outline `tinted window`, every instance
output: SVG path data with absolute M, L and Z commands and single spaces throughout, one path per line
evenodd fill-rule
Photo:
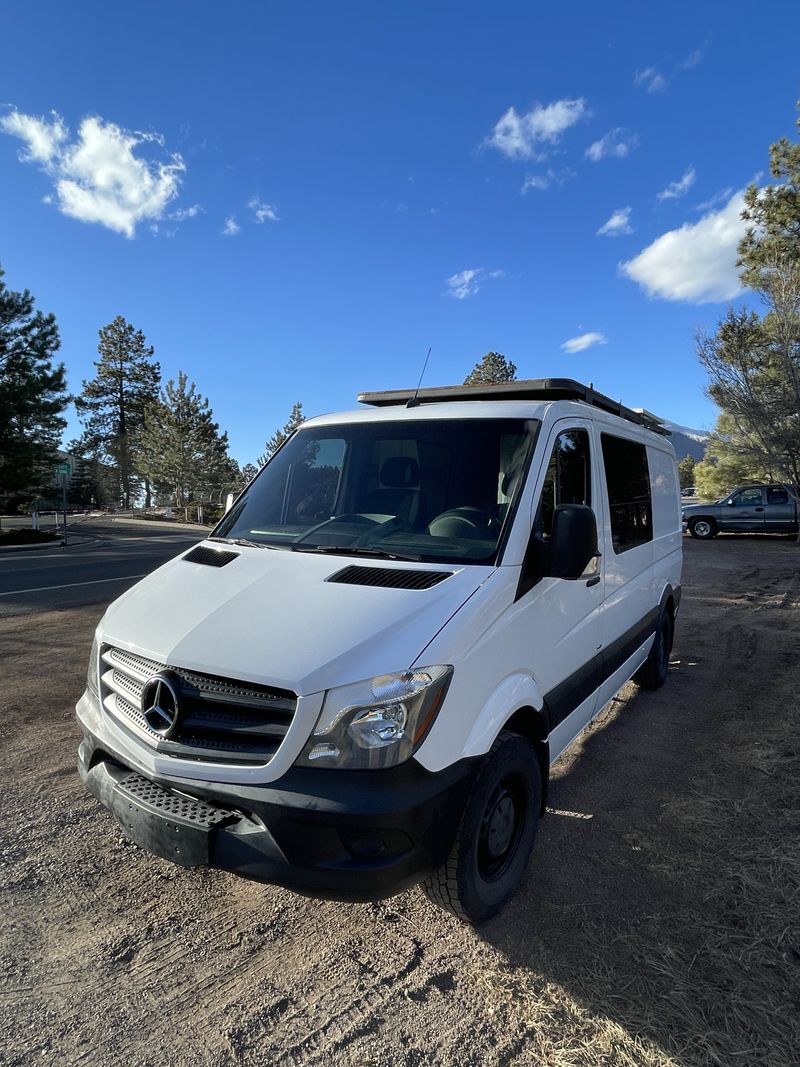
M 760 506 L 762 502 L 762 492 L 760 488 L 754 489 L 745 489 L 733 498 L 733 502 L 734 506 L 749 507 Z
M 589 436 L 586 430 L 574 429 L 559 434 L 554 446 L 542 490 L 537 518 L 537 528 L 544 538 L 550 537 L 554 509 L 557 505 L 572 503 L 591 505 L 591 466 Z
M 788 492 L 782 488 L 767 488 L 767 500 L 768 504 L 779 505 L 783 505 L 788 504 L 789 500 Z
M 603 433 L 601 437 L 605 474 L 608 491 L 613 548 L 616 553 L 621 553 L 641 544 L 652 541 L 653 535 L 651 489 L 646 447 L 640 443 Z
M 415 421 L 393 420 L 303 427 L 273 457 L 217 528 L 214 535 L 296 550 L 407 557 L 424 560 L 493 562 L 502 534 L 523 485 L 528 459 L 538 423 L 528 419 L 432 419 Z

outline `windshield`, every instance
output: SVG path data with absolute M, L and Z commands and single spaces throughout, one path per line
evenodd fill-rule
M 505 525 L 510 521 L 522 485 L 538 423 L 534 420 L 506 419 L 433 420 L 355 423 L 301 428 L 271 460 L 214 531 L 214 538 L 245 541 L 265 547 L 427 561 L 494 562 Z

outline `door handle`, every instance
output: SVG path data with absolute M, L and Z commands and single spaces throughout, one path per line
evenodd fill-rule
M 756 506 L 755 509 L 756 512 L 763 512 L 764 510 L 765 509 L 761 506 Z
M 590 578 L 586 582 L 586 586 L 590 587 L 600 583 L 601 576 L 598 572 L 598 574 Z

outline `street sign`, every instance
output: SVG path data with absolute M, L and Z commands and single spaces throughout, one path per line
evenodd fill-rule
M 72 470 L 71 463 L 67 462 L 63 462 L 55 465 L 54 470 L 56 474 L 65 475 L 69 476 Z

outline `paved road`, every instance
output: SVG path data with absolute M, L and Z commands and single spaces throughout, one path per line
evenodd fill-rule
M 67 547 L 58 546 L 17 552 L 0 553 L 0 616 L 35 613 L 60 608 L 110 602 L 136 581 L 204 536 L 204 530 L 179 529 L 158 525 L 151 526 L 117 520 L 95 519 L 76 522 L 69 527 L 70 543 Z

